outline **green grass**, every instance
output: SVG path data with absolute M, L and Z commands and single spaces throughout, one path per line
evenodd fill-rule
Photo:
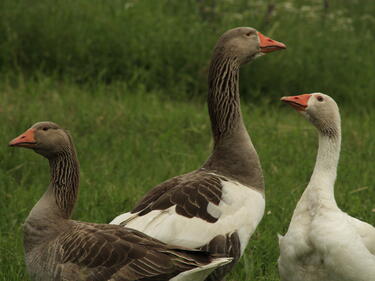
M 329 8 L 324 10 L 323 0 L 279 0 L 275 1 L 249 0 L 186 0 L 182 1 L 162 0 L 54 0 L 35 0 L 31 6 L 29 0 L 1 0 L 0 5 L 0 74 L 19 72 L 32 77 L 39 73 L 72 79 L 81 83 L 124 81 L 132 85 L 143 84 L 148 91 L 159 89 L 166 96 L 199 96 L 206 87 L 206 75 L 211 50 L 218 37 L 226 30 L 238 26 L 251 26 L 268 35 L 287 44 L 288 50 L 257 61 L 257 67 L 244 70 L 242 76 L 244 81 L 252 79 L 252 83 L 242 83 L 242 96 L 272 100 L 272 97 L 290 92 L 313 91 L 320 90 L 336 93 L 336 98 L 341 102 L 354 104 L 374 102 L 371 98 L 375 90 L 375 68 L 373 50 L 375 43 L 375 2 L 371 0 L 352 1 L 328 0 Z
M 123 211 L 129 210 L 146 191 L 167 178 L 190 171 L 200 166 L 209 154 L 211 145 L 209 121 L 204 97 L 186 101 L 175 101 L 160 91 L 148 92 L 142 87 L 130 89 L 124 83 L 98 84 L 94 87 L 63 82 L 50 78 L 41 78 L 37 81 L 20 79 L 0 82 L 0 115 L 1 119 L 0 172 L 0 281 L 17 281 L 28 280 L 24 267 L 21 226 L 28 213 L 46 188 L 49 181 L 48 162 L 30 150 L 7 148 L 7 142 L 38 121 L 52 120 L 69 129 L 73 135 L 81 164 L 81 190 L 73 218 L 78 220 L 105 223 Z M 276 263 L 278 255 L 277 233 L 285 233 L 295 205 L 308 182 L 314 164 L 317 145 L 317 135 L 313 127 L 288 106 L 254 105 L 250 99 L 242 104 L 245 121 L 262 161 L 266 179 L 266 194 L 267 200 L 266 213 L 251 241 L 244 256 L 228 280 L 279 280 Z M 368 105 L 364 111 L 353 111 L 351 105 L 341 105 L 343 128 L 343 144 L 336 189 L 336 198 L 341 208 L 350 214 L 373 224 L 375 220 L 374 188 L 375 176 L 373 162 L 375 155 L 375 132 L 373 128 L 375 113 Z M 276 103 L 280 96 L 276 95 L 271 97 Z M 335 97 L 336 93 L 327 93 Z
M 0 281 L 28 280 L 24 267 L 21 229 L 23 221 L 48 184 L 49 176 L 47 161 L 31 151 L 7 148 L 7 142 L 38 121 L 52 120 L 69 129 L 75 140 L 81 165 L 81 191 L 73 219 L 104 223 L 132 207 L 147 190 L 170 177 L 196 169 L 207 159 L 211 148 L 210 129 L 205 100 L 207 70 L 211 51 L 216 40 L 227 29 L 238 26 L 252 26 L 267 35 L 288 45 L 288 49 L 259 59 L 241 71 L 241 89 L 244 117 L 263 164 L 267 187 L 267 202 L 266 213 L 245 254 L 229 280 L 278 280 L 276 261 L 278 256 L 277 233 L 285 233 L 294 208 L 309 179 L 314 164 L 317 145 L 315 129 L 289 107 L 279 105 L 279 96 L 316 91 L 322 91 L 333 96 L 338 101 L 342 111 L 343 131 L 343 145 L 335 196 L 341 208 L 350 214 L 373 224 L 375 220 L 374 185 L 375 132 L 373 128 L 375 121 L 375 69 L 374 58 L 375 2 L 371 0 L 352 1 L 328 0 L 329 8 L 325 9 L 322 0 L 283 0 L 277 1 L 249 0 L 189 0 L 183 1 L 161 0 L 55 0 L 35 0 L 1 0 L 0 5 L 0 132 L 0 156 Z

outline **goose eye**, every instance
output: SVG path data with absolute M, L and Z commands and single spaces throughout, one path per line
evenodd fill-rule
M 46 131 L 50 128 L 46 127 L 43 127 L 42 130 L 44 131 Z
M 246 33 L 245 35 L 248 37 L 250 37 L 252 34 L 251 30 L 250 32 Z
M 320 103 L 321 102 L 325 99 L 321 96 L 318 96 L 317 99 Z

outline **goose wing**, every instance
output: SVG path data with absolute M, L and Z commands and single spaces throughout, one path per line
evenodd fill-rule
M 324 243 L 319 244 L 320 250 L 327 253 L 327 251 L 330 258 L 326 266 L 330 266 L 334 277 L 335 275 L 337 280 L 375 280 L 375 256 L 369 251 L 358 233 L 356 228 L 352 225 L 353 220 L 348 220 L 347 214 L 343 213 L 342 219 L 338 216 L 336 216 L 338 222 L 332 226 L 336 232 L 327 232 L 330 233 L 334 233 L 334 235 L 328 235 L 323 239 Z
M 222 189 L 221 180 L 226 180 L 223 178 L 213 174 L 199 171 L 173 178 L 157 186 L 148 193 L 135 207 L 130 213 L 137 213 L 138 216 L 143 216 L 155 210 L 164 210 L 174 206 L 176 207 L 176 213 L 182 216 L 190 218 L 196 217 L 211 223 L 216 222 L 217 218 L 211 215 L 207 210 L 208 204 L 211 203 L 215 205 L 219 205 L 222 194 Z
M 110 224 L 117 224 L 138 230 L 165 243 L 192 248 L 203 248 L 212 253 L 223 253 L 238 258 L 243 252 L 250 237 L 255 230 L 264 213 L 265 201 L 263 195 L 257 191 L 225 177 L 203 170 L 198 170 L 191 173 L 173 178 L 155 187 L 141 200 L 131 212 L 120 215 L 113 220 Z M 224 243 L 216 243 L 216 241 L 227 241 Z
M 367 223 L 355 218 L 348 215 L 349 220 L 350 222 L 355 228 L 357 232 L 361 238 L 363 243 L 370 253 L 372 253 L 375 257 L 375 228 L 371 225 Z
M 62 236 L 59 241 L 61 261 L 59 268 L 61 272 L 62 280 L 89 280 L 97 281 L 114 280 L 122 281 L 139 280 L 168 280 L 181 273 L 198 267 L 208 265 L 211 261 L 210 257 L 206 252 L 192 251 L 170 247 L 135 230 L 127 229 L 113 225 L 102 225 L 83 223 L 78 223 L 69 234 Z

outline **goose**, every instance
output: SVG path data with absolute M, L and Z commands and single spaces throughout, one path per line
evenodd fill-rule
M 208 75 L 208 107 L 214 144 L 212 153 L 202 167 L 189 173 L 174 177 L 156 186 L 147 193 L 130 212 L 118 216 L 110 223 L 136 229 L 166 243 L 192 248 L 203 249 L 211 253 L 220 253 L 234 258 L 232 263 L 214 272 L 208 280 L 222 280 L 242 255 L 249 240 L 263 216 L 265 205 L 263 174 L 258 156 L 243 122 L 240 106 L 239 83 L 239 70 L 241 66 L 264 54 L 287 48 L 284 44 L 271 39 L 253 28 L 247 27 L 240 27 L 229 30 L 222 35 L 214 48 Z
M 29 148 L 48 159 L 51 173 L 51 181 L 47 190 L 31 211 L 24 224 L 24 245 L 26 265 L 32 279 L 40 281 L 92 281 L 169 280 L 184 280 L 188 281 L 204 280 L 209 273 L 219 266 L 230 262 L 231 258 L 214 257 L 205 252 L 167 245 L 138 231 L 115 225 L 90 223 L 71 220 L 70 218 L 77 196 L 79 184 L 79 165 L 72 139 L 68 132 L 53 122 L 39 122 L 9 143 L 10 146 Z
M 341 130 L 339 109 L 335 101 L 327 95 L 320 93 L 313 93 L 296 96 L 284 97 L 281 100 L 287 103 L 297 110 L 315 126 L 319 133 L 319 147 L 315 166 L 310 180 L 294 211 L 287 233 L 283 236 L 279 236 L 280 256 L 278 260 L 279 273 L 282 281 L 375 281 L 375 228 L 369 224 L 352 217 L 341 210 L 337 205 L 334 195 L 334 186 L 339 158 L 341 141 Z

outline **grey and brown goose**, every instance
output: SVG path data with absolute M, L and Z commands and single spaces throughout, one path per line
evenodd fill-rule
M 234 258 L 234 262 L 213 273 L 208 280 L 222 280 L 226 274 L 243 253 L 250 238 L 263 216 L 265 204 L 263 175 L 258 156 L 245 127 L 241 114 L 239 88 L 239 67 L 266 53 L 284 49 L 285 45 L 269 38 L 249 27 L 239 27 L 225 32 L 218 41 L 214 49 L 209 71 L 208 84 L 208 105 L 214 143 L 214 148 L 212 154 L 202 168 L 189 173 L 175 177 L 160 184 L 147 193 L 131 212 L 123 214 L 115 218 L 111 223 L 123 225 L 136 229 L 165 242 L 187 247 L 204 249 L 212 253 L 222 253 Z
M 210 272 L 220 265 L 228 263 L 232 259 L 224 258 L 214 258 L 205 252 L 177 247 L 169 246 L 138 231 L 115 225 L 87 223 L 69 220 L 77 197 L 79 182 L 79 166 L 74 146 L 70 135 L 56 124 L 51 122 L 40 122 L 33 126 L 24 133 L 10 142 L 10 146 L 30 148 L 50 160 L 51 181 L 47 190 L 31 211 L 24 225 L 24 242 L 26 263 L 28 271 L 33 279 L 43 281 L 89 281 L 172 280 L 187 280 L 191 281 L 204 280 Z

